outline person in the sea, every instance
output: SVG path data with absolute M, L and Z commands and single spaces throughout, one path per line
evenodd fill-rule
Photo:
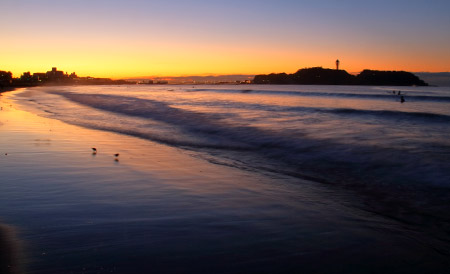
M 402 104 L 403 103 L 405 102 L 404 96 L 401 96 L 400 100 Z

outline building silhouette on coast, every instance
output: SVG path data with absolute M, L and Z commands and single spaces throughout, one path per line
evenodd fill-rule
M 29 86 L 52 85 L 108 85 L 135 84 L 136 82 L 121 80 L 113 80 L 109 78 L 82 77 L 78 77 L 76 73 L 74 72 L 70 74 L 58 70 L 57 67 L 52 67 L 51 71 L 43 72 L 37 72 L 32 74 L 31 72 L 25 72 L 18 78 L 12 78 L 12 72 L 0 71 L 0 88 L 7 87 L 25 87 Z
M 31 74 L 30 72 L 25 72 L 21 77 L 22 80 L 32 80 L 40 82 L 45 81 L 64 81 L 66 80 L 78 78 L 74 71 L 71 75 L 67 75 L 69 74 L 62 72 L 64 71 L 58 71 L 56 67 L 52 67 L 52 70 L 44 73 L 39 72 Z

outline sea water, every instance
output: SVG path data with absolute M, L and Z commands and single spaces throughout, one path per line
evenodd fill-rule
M 51 259 L 40 258 L 36 273 L 56 273 L 65 267 L 74 273 L 101 273 L 119 269 L 121 273 L 136 273 L 141 270 L 171 273 L 293 273 L 301 271 L 327 273 L 350 273 L 373 272 L 420 273 L 426 270 L 445 271 L 449 257 L 450 139 L 450 88 L 434 87 L 298 86 L 218 85 L 133 85 L 129 86 L 92 86 L 46 87 L 27 89 L 14 95 L 15 101 L 24 109 L 44 117 L 85 128 L 137 137 L 142 148 L 156 144 L 178 151 L 212 167 L 207 177 L 175 174 L 168 179 L 157 179 L 151 186 L 141 178 L 152 174 L 126 172 L 128 179 L 119 181 L 122 175 L 97 172 L 70 171 L 83 179 L 63 175 L 54 182 L 64 182 L 64 191 L 60 185 L 43 195 L 27 194 L 60 204 L 62 208 L 51 208 L 54 222 L 44 229 L 35 218 L 47 212 L 19 213 L 32 219 L 17 222 L 43 232 L 28 232 L 45 245 L 51 242 L 63 264 L 49 269 Z M 87 212 L 96 225 L 80 227 L 72 223 L 71 217 L 84 222 L 87 218 L 80 212 Z M 80 189 L 71 189 L 71 185 L 78 185 L 85 191 L 95 193 L 95 202 L 78 193 Z M 47 188 L 47 174 L 56 174 L 51 170 L 43 175 L 35 174 L 37 182 Z M 231 180 L 223 182 L 224 174 L 214 172 L 229 172 Z M 182 180 L 193 183 L 180 187 Z M 108 201 L 108 196 L 116 197 L 117 201 Z M 18 179 L 6 185 L 17 185 Z M 131 190 L 142 187 L 139 193 Z M 185 170 L 195 169 L 195 164 Z
M 450 88 L 426 87 L 307 86 L 260 86 L 254 85 L 220 86 L 164 86 L 137 85 L 133 86 L 88 86 L 43 88 L 26 99 L 45 112 L 45 116 L 85 127 L 121 133 L 200 153 L 222 164 L 231 165 L 237 168 L 267 169 L 322 182 L 344 184 L 408 186 L 427 187 L 450 187 L 449 159 L 450 147 Z M 401 95 L 407 102 L 401 103 Z

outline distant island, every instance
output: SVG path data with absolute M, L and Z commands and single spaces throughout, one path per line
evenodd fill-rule
M 256 75 L 253 80 L 253 84 L 280 84 L 287 85 L 291 84 L 306 85 L 367 85 L 390 86 L 428 86 L 428 84 L 412 73 L 403 71 L 387 71 L 365 70 L 355 76 L 344 70 L 334 69 L 325 69 L 321 67 L 314 67 L 312 68 L 306 68 L 298 70 L 296 73 L 290 74 L 283 73 L 262 75 Z

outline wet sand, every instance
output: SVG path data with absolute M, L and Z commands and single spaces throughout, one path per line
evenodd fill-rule
M 312 182 L 275 174 L 238 169 L 211 163 L 197 153 L 171 147 L 124 135 L 87 129 L 44 118 L 19 109 L 8 93 L 3 93 L 0 99 L 0 173 L 2 178 L 0 188 L 0 221 L 17 228 L 18 237 L 26 244 L 21 259 L 28 273 L 301 273 L 421 273 L 427 272 L 444 273 L 448 268 L 448 254 L 435 249 L 424 237 L 404 224 L 353 207 L 358 199 L 349 193 Z M 93 155 L 91 147 L 97 148 L 98 152 Z

